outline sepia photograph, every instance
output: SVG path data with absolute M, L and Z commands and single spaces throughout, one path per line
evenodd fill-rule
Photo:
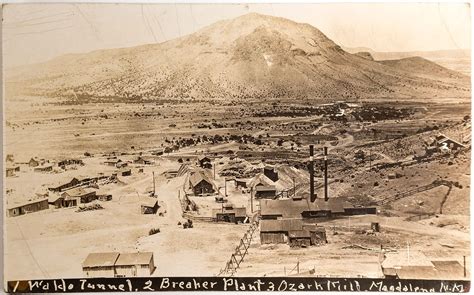
M 3 256 L 5 292 L 187 291 L 336 291 L 469 292 L 471 275 L 470 208 L 471 124 L 471 12 L 470 3 L 250 3 L 11 3 L 2 5 L 3 117 Z

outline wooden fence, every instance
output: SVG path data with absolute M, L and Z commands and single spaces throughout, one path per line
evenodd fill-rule
M 392 196 L 385 198 L 379 202 L 379 205 L 384 205 L 390 202 L 392 202 L 412 195 L 421 192 L 429 190 L 442 185 L 446 186 L 450 188 L 452 187 L 453 183 L 449 181 L 443 180 L 436 180 L 431 183 L 414 189 L 399 193 L 396 194 Z

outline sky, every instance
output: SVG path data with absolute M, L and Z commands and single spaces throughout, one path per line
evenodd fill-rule
M 367 47 L 377 51 L 423 51 L 453 49 L 469 49 L 471 42 L 470 36 L 471 24 L 469 3 L 334 3 L 312 4 L 135 4 L 50 4 L 8 4 L 3 7 L 2 37 L 4 66 L 8 68 L 21 65 L 42 62 L 67 53 L 82 53 L 100 49 L 127 47 L 161 42 L 192 33 L 219 20 L 233 18 L 251 12 L 283 17 L 299 22 L 309 23 L 320 30 L 337 44 L 348 47 Z

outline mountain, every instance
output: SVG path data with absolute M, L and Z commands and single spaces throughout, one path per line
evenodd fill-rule
M 368 52 L 376 60 L 388 60 L 401 59 L 413 57 L 420 57 L 429 60 L 449 69 L 460 72 L 466 75 L 470 75 L 471 69 L 471 51 L 467 49 L 440 50 L 432 51 L 420 51 L 398 52 L 378 52 L 366 47 L 353 47 L 355 48 L 340 46 L 346 51 L 350 53 L 357 54 L 361 52 Z
M 111 97 L 142 98 L 233 98 L 237 99 L 258 98 L 309 98 L 318 99 L 371 98 L 392 97 L 396 98 L 429 97 L 470 97 L 470 79 L 466 76 L 453 71 L 441 70 L 433 74 L 429 72 L 437 66 L 428 60 L 396 63 L 374 61 L 367 57 L 348 53 L 317 29 L 307 24 L 298 23 L 282 18 L 251 13 L 234 19 L 217 22 L 190 35 L 162 43 L 145 45 L 135 47 L 95 51 L 90 53 L 65 55 L 44 63 L 18 68 L 7 73 L 7 86 L 29 94 L 80 97 L 93 97 L 97 99 L 106 99 Z M 416 71 L 411 71 L 409 66 L 416 66 Z

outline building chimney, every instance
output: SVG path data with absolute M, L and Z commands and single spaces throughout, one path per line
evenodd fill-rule
M 328 201 L 328 169 L 327 152 L 328 147 L 324 147 L 324 187 L 325 201 Z
M 310 201 L 313 202 L 315 201 L 316 197 L 314 191 L 314 146 L 312 145 L 309 146 L 310 150 L 310 160 L 308 170 L 309 168 L 310 186 Z

